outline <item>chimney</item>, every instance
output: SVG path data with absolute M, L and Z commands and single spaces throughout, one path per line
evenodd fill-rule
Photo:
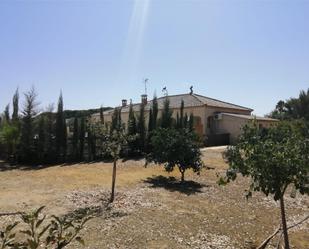
M 122 107 L 128 106 L 127 105 L 127 100 L 126 99 L 122 99 Z
M 147 94 L 142 94 L 141 97 L 141 103 L 145 105 L 147 104 Z

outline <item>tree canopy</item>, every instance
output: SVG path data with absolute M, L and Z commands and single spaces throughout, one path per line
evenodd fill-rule
M 201 153 L 199 147 L 199 141 L 197 135 L 193 132 L 186 129 L 162 128 L 157 128 L 153 133 L 151 137 L 151 142 L 152 150 L 148 156 L 148 161 L 153 161 L 157 164 L 164 164 L 165 169 L 169 172 L 173 171 L 177 166 L 181 174 L 181 180 L 184 181 L 184 174 L 187 169 L 191 169 L 195 172 L 200 172 L 203 166 L 203 163 L 201 159 Z
M 284 202 L 284 194 L 288 186 L 292 185 L 297 190 L 302 194 L 309 194 L 309 140 L 303 136 L 295 128 L 291 123 L 281 123 L 268 129 L 259 129 L 256 123 L 245 126 L 237 144 L 233 146 L 228 147 L 225 157 L 229 164 L 229 168 L 226 174 L 226 178 L 224 181 L 228 182 L 236 179 L 238 172 L 242 175 L 251 177 L 252 181 L 247 196 L 251 196 L 252 191 L 260 191 L 267 195 L 272 195 L 275 201 L 280 200 L 282 223 L 286 247 L 289 248 L 285 217 Z

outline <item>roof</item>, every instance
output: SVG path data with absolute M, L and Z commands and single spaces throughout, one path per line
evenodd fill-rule
M 170 108 L 174 109 L 175 108 L 180 108 L 182 99 L 184 102 L 184 106 L 187 107 L 207 106 L 225 108 L 236 110 L 253 111 L 253 109 L 230 103 L 211 98 L 204 96 L 196 94 L 180 94 L 178 95 L 171 95 L 167 96 L 170 102 Z M 163 109 L 164 105 L 164 102 L 166 97 L 165 96 L 157 99 L 158 105 L 158 109 Z M 150 100 L 145 107 L 145 111 L 149 111 L 152 105 L 153 100 Z M 140 109 L 140 103 L 133 105 L 133 111 L 137 113 Z M 129 105 L 122 107 L 121 112 L 129 112 Z M 112 110 L 106 111 L 105 110 L 104 114 L 109 114 L 113 112 L 113 108 Z M 93 114 L 96 115 L 100 115 L 98 114 Z
M 223 115 L 230 116 L 243 119 L 252 120 L 265 121 L 277 122 L 279 120 L 270 118 L 265 117 L 261 117 L 254 115 L 245 115 L 229 113 L 220 113 Z

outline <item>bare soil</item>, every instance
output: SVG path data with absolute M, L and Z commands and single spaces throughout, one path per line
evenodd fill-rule
M 165 172 L 162 166 L 149 165 L 145 169 L 143 160 L 131 160 L 123 162 L 119 161 L 117 172 L 115 201 L 108 209 L 104 208 L 109 198 L 111 183 L 112 163 L 91 163 L 67 165 L 48 166 L 41 166 L 37 169 L 29 167 L 13 169 L 4 163 L 0 163 L 0 212 L 29 211 L 45 204 L 47 213 L 61 215 L 87 209 L 93 210 L 96 217 L 87 223 L 86 228 L 82 234 L 86 242 L 86 248 L 92 249 L 113 248 L 128 248 L 132 249 L 149 248 L 200 248 L 211 249 L 254 248 L 278 227 L 280 223 L 280 212 L 278 203 L 260 193 L 254 193 L 253 197 L 247 200 L 244 194 L 250 183 L 250 179 L 238 177 L 236 181 L 226 186 L 217 186 L 218 175 L 225 173 L 227 166 L 221 155 L 224 148 L 214 148 L 203 150 L 203 160 L 210 169 L 202 171 L 199 176 L 191 172 L 186 172 L 186 178 L 187 182 L 183 185 L 179 183 L 180 176 L 178 170 L 170 174 Z M 309 197 L 297 194 L 295 198 L 291 198 L 289 190 L 286 196 L 286 203 L 288 223 L 293 224 L 309 214 Z M 299 226 L 294 228 L 289 231 L 292 248 L 309 249 L 309 221 Z M 18 216 L 5 216 L 0 218 L 0 227 L 18 218 Z M 273 243 L 267 248 L 275 248 L 277 239 Z M 80 245 L 74 244 L 69 248 L 81 248 Z

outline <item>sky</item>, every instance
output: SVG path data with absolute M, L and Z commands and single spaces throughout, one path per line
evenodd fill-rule
M 131 99 L 135 102 L 140 102 L 140 95 L 144 93 L 144 78 L 148 79 L 147 92 L 150 99 L 156 91 L 157 96 L 162 96 L 162 88 L 166 87 L 170 95 L 188 93 L 192 84 L 195 93 L 252 108 L 257 115 L 264 115 L 270 112 L 279 100 L 298 96 L 300 90 L 309 88 L 309 0 L 267 0 L 263 1 L 245 0 L 218 0 L 214 1 L 202 0 L 143 0 L 59 1 L 28 1 L 0 0 L 0 113 L 11 100 L 17 87 L 21 95 L 34 86 L 38 94 L 41 110 L 51 103 L 56 103 L 60 92 L 62 90 L 65 109 L 85 109 L 119 105 L 122 99 Z

